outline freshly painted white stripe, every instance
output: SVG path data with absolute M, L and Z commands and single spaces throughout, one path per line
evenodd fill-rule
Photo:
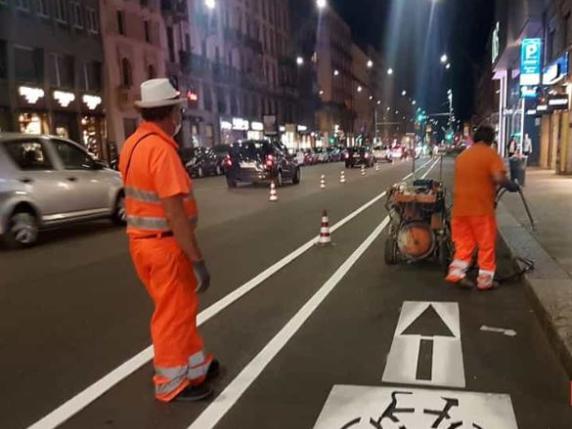
M 212 429 L 220 420 L 234 405 L 242 395 L 257 378 L 267 366 L 335 288 L 346 275 L 354 265 L 389 224 L 390 220 L 387 216 L 338 269 L 290 320 L 280 331 L 239 374 L 224 390 L 215 401 L 211 403 L 197 419 L 187 429 Z
M 28 427 L 28 429 L 52 429 L 61 424 L 86 407 L 113 387 L 153 359 L 153 347 L 149 346 L 145 349 L 67 401 L 35 423 Z M 197 317 L 197 324 L 201 325 L 238 300 L 290 263 L 313 247 L 318 241 L 320 237 L 315 237 L 277 262 L 255 277 L 201 312 Z M 383 198 L 387 192 L 383 192 L 350 214 L 329 229 L 332 233 L 346 224 Z M 422 169 L 432 161 L 428 161 L 418 169 Z

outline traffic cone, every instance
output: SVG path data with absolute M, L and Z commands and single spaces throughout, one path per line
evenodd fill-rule
M 375 165 L 375 171 L 380 171 L 380 167 L 378 162 L 376 162 Z
M 346 183 L 345 172 L 346 171 L 341 171 L 340 176 L 340 183 L 342 184 Z
M 318 241 L 318 245 L 322 246 L 326 246 L 331 244 L 331 237 L 330 232 L 328 215 L 326 210 L 323 210 L 321 224 L 320 232 L 320 236 Z
M 326 189 L 326 182 L 325 175 L 322 174 L 321 176 L 320 183 L 320 188 L 322 189 Z
M 366 175 L 366 172 L 365 165 L 362 165 L 361 168 L 361 175 L 364 176 Z
M 270 190 L 270 194 L 269 201 L 274 202 L 278 201 L 278 197 L 275 184 L 274 182 L 271 182 Z

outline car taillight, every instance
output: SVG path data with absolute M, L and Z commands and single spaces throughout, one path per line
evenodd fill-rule
M 274 160 L 272 155 L 268 155 L 266 161 L 266 165 L 267 167 L 271 167 L 273 166 L 273 162 Z
M 347 153 L 344 154 L 345 159 L 348 159 L 349 158 L 349 154 Z
M 228 167 L 232 166 L 232 161 L 230 157 L 226 157 L 224 163 L 225 161 L 225 165 L 229 166 Z

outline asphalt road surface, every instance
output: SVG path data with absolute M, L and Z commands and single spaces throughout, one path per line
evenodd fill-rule
M 304 168 L 301 185 L 278 188 L 279 202 L 269 203 L 267 187 L 243 187 L 228 191 L 223 177 L 197 180 L 195 186 L 200 212 L 199 238 L 213 276 L 212 288 L 202 297 L 200 323 L 208 347 L 223 363 L 225 371 L 214 385 L 217 395 L 211 402 L 161 404 L 153 399 L 148 328 L 152 306 L 132 269 L 123 231 L 101 222 L 45 233 L 39 246 L 20 252 L 0 251 L 0 385 L 4 387 L 0 409 L 0 428 L 186 428 L 197 429 L 296 428 L 337 429 L 392 428 L 570 429 L 572 425 L 568 380 L 533 312 L 523 285 L 516 280 L 489 294 L 458 290 L 443 283 L 441 269 L 433 264 L 386 266 L 382 257 L 387 223 L 382 192 L 411 173 L 411 164 L 406 162 L 369 170 L 364 178 L 358 169 L 346 172 L 347 184 L 339 184 L 340 163 Z M 320 249 L 311 242 L 318 234 L 322 208 L 329 211 L 334 246 Z M 439 166 L 421 161 L 418 176 L 438 177 Z M 500 270 L 508 274 L 512 267 L 505 248 L 500 244 Z M 452 162 L 445 162 L 445 180 L 450 180 Z M 320 174 L 326 174 L 327 190 L 320 190 Z

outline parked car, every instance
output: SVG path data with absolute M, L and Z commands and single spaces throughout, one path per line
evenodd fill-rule
M 282 186 L 285 181 L 290 181 L 294 184 L 299 184 L 301 177 L 301 172 L 300 168 L 293 157 L 289 155 L 287 150 L 281 143 L 264 140 L 248 140 L 233 144 L 230 153 L 225 162 L 225 167 L 228 187 L 232 188 L 236 187 L 238 182 L 252 183 L 269 182 L 273 182 L 278 186 Z
M 301 166 L 305 165 L 305 161 L 306 157 L 304 152 L 300 150 L 296 152 L 295 157 L 296 161 L 299 166 Z
M 348 148 L 348 152 L 345 161 L 346 168 L 354 168 L 352 167 L 363 165 L 367 167 L 372 167 L 375 162 L 372 150 L 370 146 L 360 146 Z
M 342 151 L 340 148 L 336 147 L 331 147 L 327 148 L 328 157 L 328 161 L 331 162 L 340 162 L 342 159 Z
M 224 162 L 230 152 L 230 145 L 225 144 L 222 144 L 218 145 L 214 145 L 213 150 L 217 160 L 217 165 L 220 166 L 220 173 L 218 174 L 224 174 Z
M 185 165 L 187 170 L 192 177 L 203 177 L 223 174 L 223 168 L 221 164 L 219 164 L 217 157 L 212 149 L 198 147 L 194 149 L 192 157 Z
M 327 163 L 329 160 L 328 153 L 326 149 L 322 148 L 317 148 L 316 147 L 315 152 L 317 158 L 317 162 L 320 163 Z
M 40 230 L 74 222 L 91 220 L 101 218 L 109 218 L 118 224 L 125 224 L 124 195 L 120 173 L 106 167 L 104 163 L 94 159 L 83 146 L 59 137 L 9 133 L 5 134 L 0 133 L 0 237 L 9 248 L 19 248 L 31 246 L 36 243 Z
M 305 157 L 304 164 L 307 165 L 312 165 L 316 164 L 318 159 L 317 156 L 313 150 L 309 149 L 305 152 Z
M 373 156 L 376 162 L 392 162 L 393 160 L 391 154 L 391 152 L 387 146 L 383 145 L 378 145 L 373 147 Z
M 405 159 L 407 157 L 407 153 L 406 152 L 402 146 L 394 146 L 391 150 L 391 156 L 394 161 L 399 160 Z

